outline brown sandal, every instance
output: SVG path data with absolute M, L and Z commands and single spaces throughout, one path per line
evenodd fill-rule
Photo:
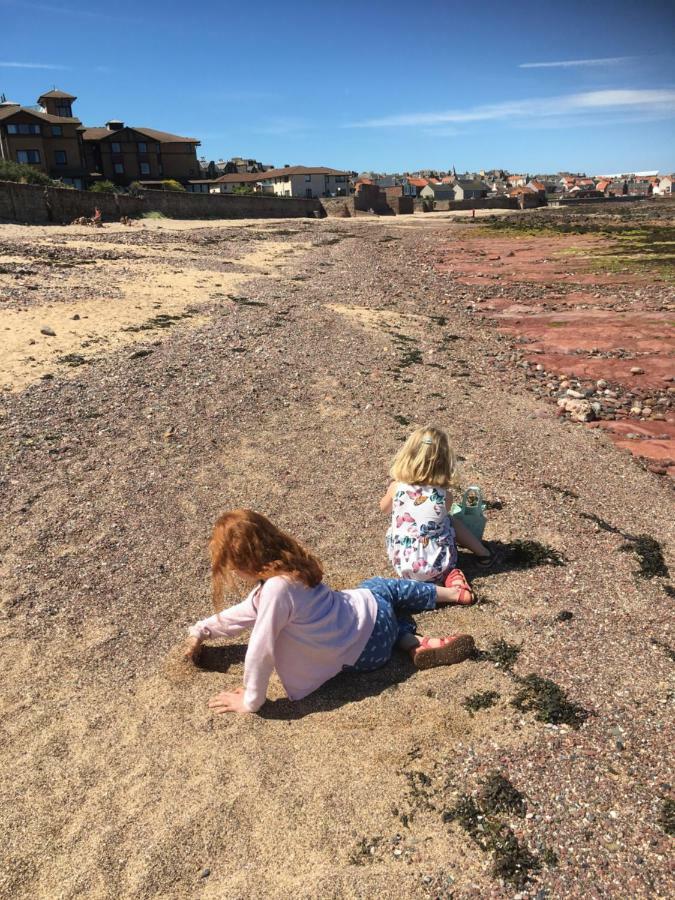
M 475 643 L 473 637 L 467 634 L 460 634 L 442 638 L 442 645 L 438 647 L 429 647 L 430 637 L 422 637 L 419 646 L 410 651 L 413 662 L 417 668 L 424 669 L 444 665 L 450 665 L 464 661 L 472 655 L 475 650 Z

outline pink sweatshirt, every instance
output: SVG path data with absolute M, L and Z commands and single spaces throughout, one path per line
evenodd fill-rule
M 252 627 L 245 660 L 244 675 L 244 704 L 249 711 L 256 712 L 264 704 L 272 669 L 276 670 L 290 700 L 300 700 L 341 671 L 343 667 L 356 662 L 372 634 L 377 614 L 377 604 L 371 592 L 365 589 L 333 591 L 323 583 L 314 588 L 282 576 L 274 576 L 255 588 L 243 602 L 197 623 L 189 629 L 190 635 L 203 639 L 234 635 Z

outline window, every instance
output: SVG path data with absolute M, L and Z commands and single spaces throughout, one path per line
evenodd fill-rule
M 55 165 L 60 166 L 67 166 L 67 152 L 62 150 L 58 150 L 54 152 Z
M 117 174 L 124 174 L 124 167 L 123 163 L 114 163 L 114 173 Z
M 10 134 L 20 134 L 25 135 L 29 134 L 34 135 L 38 135 L 41 133 L 39 124 L 30 124 L 23 123 L 19 124 L 9 124 L 6 131 Z
M 66 117 L 68 118 L 72 116 L 71 106 L 70 103 L 61 103 L 56 105 L 56 115 L 60 117 Z
M 335 182 L 338 183 L 344 183 L 346 180 L 346 176 L 341 175 L 337 175 L 336 177 L 335 175 Z
M 114 154 L 119 154 L 121 151 L 121 144 L 118 142 L 111 142 L 111 152 Z
M 304 178 L 305 182 L 311 182 L 311 176 L 310 174 L 306 174 Z
M 141 162 L 140 165 L 140 174 L 143 175 L 149 175 L 150 173 L 150 167 L 149 163 L 145 162 Z
M 39 150 L 17 150 L 17 162 L 25 164 L 38 164 L 41 162 Z
M 59 125 L 52 125 L 51 129 L 52 135 L 53 136 L 62 136 L 62 127 Z
M 145 142 L 138 142 L 138 146 L 137 144 L 139 154 L 146 154 L 147 152 L 147 143 Z

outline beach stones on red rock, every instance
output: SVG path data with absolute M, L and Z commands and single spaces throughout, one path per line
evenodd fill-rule
M 560 397 L 557 402 L 559 409 L 564 413 L 568 413 L 571 420 L 579 422 L 588 422 L 593 421 L 596 417 L 596 412 L 588 399 L 571 397 Z
M 630 374 L 633 375 L 639 375 L 644 374 L 644 370 L 642 367 L 638 366 L 634 366 L 630 368 Z

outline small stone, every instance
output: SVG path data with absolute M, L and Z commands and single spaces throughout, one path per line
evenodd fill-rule
M 571 389 L 567 389 L 566 393 L 568 397 L 575 399 L 584 399 L 584 394 L 576 390 Z
M 556 621 L 561 622 L 565 622 L 570 621 L 574 618 L 574 614 L 568 610 L 563 610 L 558 613 L 556 617 Z
M 646 406 L 642 408 L 642 415 L 646 417 L 650 416 L 652 413 L 652 408 Z
M 78 314 L 74 314 L 72 317 L 72 319 L 76 321 L 80 320 L 80 315 Z
M 638 405 L 636 405 L 631 407 L 630 412 L 633 415 L 639 416 L 640 415 L 642 411 L 642 407 Z
M 56 336 L 56 332 L 49 326 L 43 326 L 40 330 L 41 334 L 48 336 Z
M 543 372 L 544 370 L 544 366 L 541 364 L 537 364 L 535 368 L 537 372 Z
M 596 382 L 596 386 L 599 390 L 603 390 L 607 388 L 607 383 L 604 379 L 600 379 Z
M 633 375 L 637 375 L 644 374 L 644 369 L 638 366 L 635 366 L 631 367 L 630 372 Z
M 201 871 L 200 876 L 202 878 L 207 878 L 210 874 L 211 870 L 207 867 Z

